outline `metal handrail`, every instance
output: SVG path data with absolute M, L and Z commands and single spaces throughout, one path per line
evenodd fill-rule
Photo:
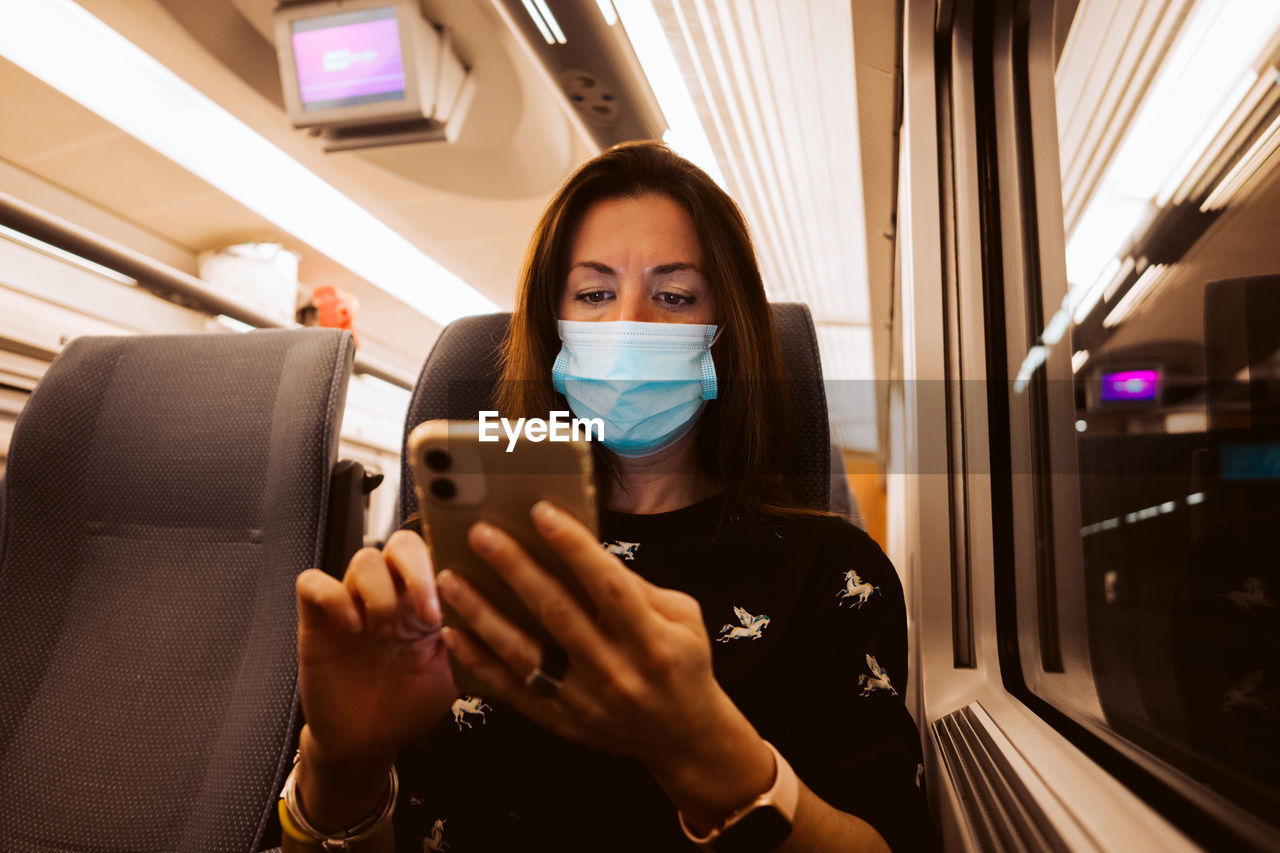
M 222 315 L 255 328 L 283 328 L 297 325 L 283 323 L 209 287 L 196 277 L 158 261 L 119 243 L 91 232 L 69 221 L 39 209 L 7 193 L 0 191 L 0 224 L 57 248 L 134 279 L 140 287 L 164 299 L 212 316 Z M 413 389 L 414 379 L 390 366 L 358 354 L 354 364 L 354 372 L 371 376 L 406 389 Z

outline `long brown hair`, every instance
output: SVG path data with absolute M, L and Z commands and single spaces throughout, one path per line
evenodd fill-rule
M 703 255 L 704 272 L 717 301 L 721 334 L 711 350 L 719 382 L 718 398 L 707 405 L 700 420 L 697 456 L 704 472 L 723 484 L 729 494 L 750 510 L 784 509 L 794 504 L 782 475 L 786 469 L 787 401 L 779 348 L 746 220 L 735 203 L 705 172 L 659 143 L 644 141 L 617 145 L 584 164 L 564 184 L 543 213 L 526 253 L 514 315 L 502 352 L 503 366 L 497 397 L 498 411 L 525 417 L 545 417 L 549 411 L 569 408 L 552 386 L 551 367 L 561 345 L 557 331 L 558 306 L 568 275 L 570 244 L 579 222 L 591 206 L 601 201 L 658 194 L 680 204 L 691 217 Z M 611 471 L 608 457 L 597 450 L 598 467 Z

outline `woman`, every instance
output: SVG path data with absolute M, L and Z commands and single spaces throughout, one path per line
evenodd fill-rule
M 420 536 L 400 530 L 379 550 L 358 552 L 341 582 L 313 570 L 298 577 L 300 682 L 306 725 L 284 818 L 289 846 L 310 834 L 357 833 L 353 849 L 472 850 L 694 850 L 692 838 L 720 850 L 833 851 L 907 849 L 931 842 L 917 787 L 919 739 L 900 697 L 906 681 L 905 610 L 895 571 L 869 537 L 839 519 L 793 506 L 784 478 L 786 425 L 778 349 L 746 225 L 735 205 L 704 173 L 656 143 L 636 143 L 612 149 L 579 169 L 550 204 L 534 235 L 507 344 L 497 410 L 504 416 L 543 416 L 567 402 L 577 415 L 604 415 L 606 449 L 598 451 L 605 549 L 579 522 L 545 503 L 532 510 L 539 532 L 580 578 L 593 599 L 587 611 L 500 530 L 481 524 L 470 530 L 469 542 L 517 591 L 568 655 L 560 667 L 445 566 L 436 576 Z M 494 688 L 486 697 L 458 697 L 448 667 L 447 652 Z M 621 394 L 601 380 L 606 373 L 667 382 L 663 394 Z M 472 630 L 440 629 L 440 595 L 452 605 Z M 398 765 L 398 797 L 387 770 Z

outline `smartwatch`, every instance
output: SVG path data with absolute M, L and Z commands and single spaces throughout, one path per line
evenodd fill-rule
M 773 745 L 765 741 L 775 759 L 775 779 L 770 789 L 745 806 L 737 810 L 706 834 L 699 836 L 691 830 L 680 813 L 679 821 L 685 836 L 704 849 L 718 853 L 765 853 L 774 849 L 789 837 L 799 797 L 799 782 L 794 770 Z

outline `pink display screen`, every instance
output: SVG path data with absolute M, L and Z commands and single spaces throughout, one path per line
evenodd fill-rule
M 402 100 L 405 95 L 405 76 L 394 6 L 299 19 L 292 23 L 292 42 L 301 102 L 306 110 L 323 110 L 386 101 Z
M 1108 402 L 1139 401 L 1152 401 L 1158 398 L 1161 378 L 1159 371 L 1152 369 L 1143 369 L 1103 373 L 1101 381 L 1101 400 Z

